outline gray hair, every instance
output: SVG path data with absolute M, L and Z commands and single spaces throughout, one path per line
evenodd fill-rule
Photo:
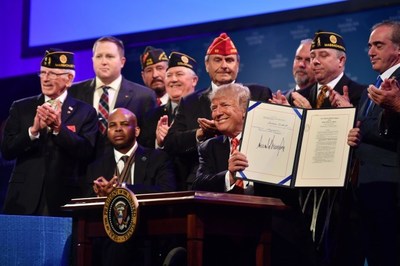
M 249 88 L 239 83 L 231 83 L 229 84 L 225 84 L 212 91 L 209 96 L 210 101 L 212 101 L 215 97 L 229 93 L 233 93 L 238 101 L 239 105 L 243 110 L 244 111 L 246 111 L 248 102 L 250 98 L 250 92 Z

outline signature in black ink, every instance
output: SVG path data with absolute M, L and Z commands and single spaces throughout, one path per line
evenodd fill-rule
M 279 156 L 280 151 L 285 151 L 285 140 L 283 137 L 282 139 L 280 143 L 281 144 L 275 144 L 275 135 L 272 136 L 272 139 L 269 137 L 266 143 L 263 142 L 263 136 L 262 134 L 259 142 L 257 148 L 260 148 L 272 150 L 277 150 L 277 156 Z

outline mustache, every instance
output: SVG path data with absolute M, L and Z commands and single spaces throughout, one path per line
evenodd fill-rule
M 152 80 L 151 83 L 152 84 L 156 82 L 163 82 L 163 79 L 157 78 L 156 78 Z

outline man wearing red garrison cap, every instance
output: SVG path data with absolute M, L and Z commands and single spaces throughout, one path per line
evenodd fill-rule
M 239 69 L 239 54 L 232 40 L 226 33 L 223 33 L 213 40 L 206 53 L 205 60 L 205 66 L 211 80 L 211 85 L 205 89 L 196 91 L 181 100 L 174 122 L 169 131 L 165 139 L 164 148 L 169 153 L 180 156 L 186 161 L 187 185 L 187 189 L 190 189 L 196 174 L 198 163 L 198 157 L 197 148 L 198 144 L 218 134 L 211 116 L 209 95 L 212 90 L 221 85 L 236 82 L 237 76 Z M 251 99 L 256 100 L 267 101 L 271 96 L 271 92 L 269 88 L 258 85 L 247 85 L 251 92 Z
M 219 189 L 226 186 L 214 186 L 215 182 L 211 182 L 204 186 L 197 185 L 208 183 L 206 182 L 195 182 L 199 161 L 197 146 L 207 144 L 207 140 L 216 136 L 219 134 L 211 117 L 211 103 L 209 97 L 210 94 L 222 85 L 229 84 L 237 82 L 237 77 L 239 70 L 240 58 L 238 50 L 232 40 L 225 32 L 216 37 L 207 50 L 205 58 L 205 67 L 211 79 L 211 83 L 209 87 L 203 90 L 197 91 L 181 99 L 175 119 L 165 139 L 164 148 L 169 153 L 180 156 L 182 160 L 186 160 L 185 166 L 188 167 L 187 188 L 189 189 L 206 190 L 224 192 Z M 305 224 L 301 224 L 301 211 L 298 207 L 298 196 L 294 190 L 259 183 L 254 185 L 253 189 L 246 187 L 245 191 L 257 195 L 267 196 L 280 198 L 287 204 L 294 207 L 293 211 L 289 212 L 285 218 L 275 217 L 274 221 L 278 224 L 283 220 L 285 222 L 290 221 L 290 226 L 296 229 L 291 229 L 289 235 L 293 231 L 304 232 L 306 229 Z M 306 262 L 301 265 L 313 265 L 312 262 L 307 261 L 310 251 L 306 250 L 307 244 L 306 237 L 296 235 L 287 237 L 278 236 L 282 241 L 276 243 L 286 243 L 272 246 L 274 250 L 285 250 L 287 241 L 301 242 L 305 248 L 291 246 L 291 255 L 293 249 L 297 248 L 298 252 L 302 258 L 295 256 L 300 262 Z M 246 245 L 240 245 L 239 249 L 242 256 L 239 258 L 235 256 L 233 257 L 235 261 L 220 261 L 215 264 L 209 261 L 204 262 L 205 265 L 245 265 L 241 259 L 246 259 L 251 266 L 254 253 L 249 252 L 248 247 L 252 245 L 245 240 Z M 251 100 L 266 101 L 271 98 L 271 92 L 269 88 L 254 84 L 246 84 L 250 91 L 250 96 Z M 238 246 L 231 247 L 229 240 L 220 242 L 221 238 L 216 241 L 216 250 L 222 254 L 226 251 L 229 253 L 233 250 L 238 250 Z M 278 261 L 282 256 L 274 252 L 274 261 Z M 221 258 L 232 258 L 232 256 L 226 255 L 220 255 Z M 311 236 L 307 242 L 312 245 Z M 281 231 L 277 227 L 274 231 Z M 244 258 L 243 254 L 249 255 Z M 287 257 L 287 253 L 282 255 Z M 215 258 L 215 256 L 205 256 Z

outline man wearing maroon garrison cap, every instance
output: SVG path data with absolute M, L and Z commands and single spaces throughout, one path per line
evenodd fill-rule
M 187 188 L 190 189 L 197 171 L 198 165 L 198 158 L 197 147 L 199 143 L 218 134 L 213 121 L 211 118 L 210 101 L 208 97 L 212 90 L 221 85 L 236 82 L 239 66 L 240 58 L 237 50 L 232 40 L 226 33 L 221 33 L 211 44 L 206 52 L 205 61 L 206 70 L 209 74 L 211 80 L 211 84 L 208 88 L 197 91 L 183 98 L 180 103 L 174 122 L 165 138 L 164 149 L 171 154 L 180 156 L 186 161 L 187 183 Z M 271 92 L 269 88 L 258 85 L 247 85 L 251 92 L 251 100 L 267 101 L 271 96 Z

